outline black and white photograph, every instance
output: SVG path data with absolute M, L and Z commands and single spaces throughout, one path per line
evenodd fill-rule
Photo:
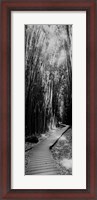
M 25 175 L 72 175 L 72 135 L 72 25 L 64 24 L 25 24 L 24 28 L 25 34 Z

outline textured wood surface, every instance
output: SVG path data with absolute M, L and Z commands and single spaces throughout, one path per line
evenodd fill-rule
M 49 148 L 57 141 L 55 140 L 58 140 L 63 133 L 67 130 L 69 126 L 68 125 L 60 129 L 57 129 L 53 130 L 49 137 L 35 146 L 34 148 L 30 150 L 29 155 L 29 160 L 28 167 L 25 173 L 27 175 L 55 175 L 59 174 L 59 169 L 58 169 L 54 160 L 52 156 L 51 152 Z

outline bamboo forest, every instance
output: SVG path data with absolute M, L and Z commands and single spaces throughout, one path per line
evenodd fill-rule
M 49 134 L 56 130 L 57 133 L 57 129 L 61 131 L 61 136 L 63 133 L 61 128 L 69 126 L 68 130 L 72 128 L 72 25 L 65 25 L 61 24 L 57 25 L 53 24 L 49 25 L 49 24 L 32 25 L 28 24 L 29 25 L 25 25 L 25 138 L 26 142 L 30 142 L 30 139 L 33 138 L 38 142 L 39 138 L 44 134 Z M 45 146 L 44 142 L 41 146 Z M 68 157 L 69 160 L 71 157 Z M 72 155 L 70 153 L 68 155 Z M 33 150 L 34 153 L 34 147 Z M 50 172 L 53 173 L 53 171 Z

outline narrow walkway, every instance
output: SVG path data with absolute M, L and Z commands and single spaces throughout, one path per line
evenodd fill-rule
M 62 134 L 64 132 L 68 129 L 69 126 L 66 125 L 66 126 L 60 129 L 55 129 L 48 138 L 38 144 L 32 149 L 30 150 L 29 155 L 29 160 L 28 167 L 25 173 L 27 175 L 55 175 L 59 174 L 59 169 L 58 169 L 54 160 L 51 153 L 50 149 L 49 149 L 56 141 Z

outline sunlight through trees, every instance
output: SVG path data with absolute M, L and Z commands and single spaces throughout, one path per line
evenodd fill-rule
M 72 25 L 25 25 L 25 127 L 26 135 L 28 136 L 42 133 L 58 125 L 58 121 L 67 124 L 72 124 Z

